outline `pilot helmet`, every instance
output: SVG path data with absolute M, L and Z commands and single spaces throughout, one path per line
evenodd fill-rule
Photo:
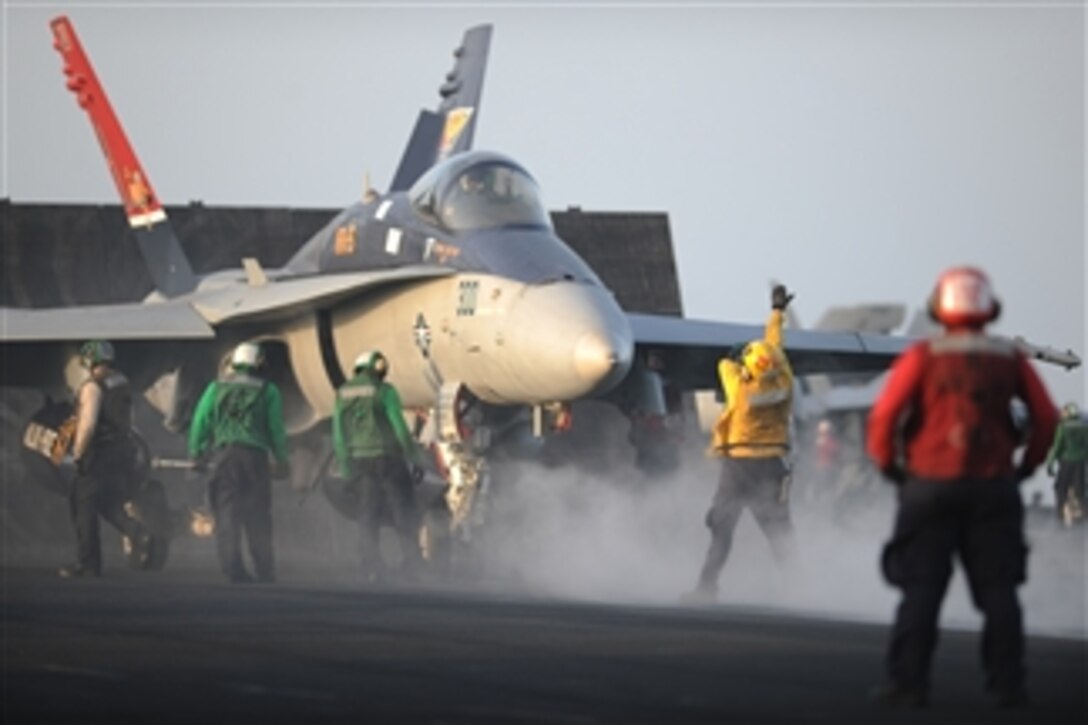
M 83 367 L 90 369 L 97 365 L 112 362 L 115 358 L 114 348 L 110 342 L 105 340 L 91 340 L 84 343 L 79 350 L 80 361 Z
M 231 354 L 230 365 L 234 370 L 251 369 L 257 369 L 263 362 L 263 355 L 259 344 L 252 342 L 245 342 L 238 345 Z
M 948 327 L 981 327 L 997 319 L 1001 310 L 1000 302 L 994 294 L 989 278 L 982 270 L 974 267 L 964 266 L 949 268 L 940 276 L 928 302 L 928 311 L 931 318 Z
M 470 168 L 460 175 L 459 184 L 462 190 L 467 192 L 476 193 L 482 191 L 490 186 L 491 176 L 491 172 L 485 168 Z
M 353 369 L 355 374 L 365 372 L 375 377 L 380 380 L 384 379 L 388 372 L 388 362 L 385 356 L 379 350 L 368 350 L 358 355 L 354 363 Z

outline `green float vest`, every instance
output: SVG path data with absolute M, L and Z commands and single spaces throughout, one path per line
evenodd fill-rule
M 382 399 L 384 383 L 374 381 L 364 376 L 359 376 L 342 387 L 337 393 L 340 406 L 341 424 L 345 446 L 350 458 L 371 458 L 389 455 L 400 455 L 401 448 L 388 417 L 388 413 Z

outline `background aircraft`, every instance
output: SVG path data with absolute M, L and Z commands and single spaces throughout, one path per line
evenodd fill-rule
M 157 290 L 145 300 L 126 304 L 35 310 L 5 309 L 3 384 L 62 390 L 77 342 L 92 336 L 114 340 L 123 366 L 139 386 L 154 390 L 154 401 L 173 430 L 185 428 L 195 393 L 219 371 L 229 351 L 242 340 L 260 341 L 267 351 L 267 371 L 284 392 L 288 428 L 303 448 L 322 438 L 336 388 L 350 372 L 351 362 L 362 349 L 381 348 L 392 361 L 391 381 L 401 390 L 406 406 L 430 412 L 432 437 L 446 446 L 443 461 L 453 478 L 472 488 L 485 445 L 534 440 L 551 429 L 564 428 L 570 402 L 594 398 L 610 401 L 640 425 L 667 414 L 665 391 L 715 388 L 715 360 L 763 332 L 762 326 L 625 314 L 591 268 L 554 233 L 533 177 L 509 156 L 472 149 L 491 32 L 490 25 L 469 29 L 457 50 L 436 111 L 421 111 L 387 194 L 371 190 L 305 243 L 283 268 L 265 270 L 257 260 L 201 277 L 194 274 L 149 179 L 132 150 L 68 19 L 52 21 L 56 49 L 62 54 L 68 86 L 90 118 Z M 881 371 L 904 346 L 904 339 L 863 333 L 790 331 L 785 345 L 798 373 Z

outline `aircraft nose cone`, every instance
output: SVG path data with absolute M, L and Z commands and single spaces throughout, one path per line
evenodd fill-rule
M 576 400 L 584 396 L 602 394 L 622 381 L 632 365 L 634 346 L 630 324 L 610 293 L 600 286 L 571 282 L 559 282 L 550 284 L 527 286 L 508 322 L 509 337 L 504 344 L 503 364 L 509 383 L 499 394 L 506 400 L 540 402 Z M 498 383 L 496 378 L 487 383 L 494 386 Z
M 620 348 L 597 331 L 584 333 L 576 343 L 573 351 L 574 367 L 580 377 L 587 382 L 595 384 L 604 379 L 615 369 L 619 366 L 623 357 Z

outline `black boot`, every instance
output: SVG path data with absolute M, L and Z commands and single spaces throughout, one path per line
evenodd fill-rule
M 89 567 L 77 562 L 60 568 L 57 573 L 59 577 L 65 579 L 96 577 L 101 577 L 101 572 L 98 568 Z
M 913 709 L 924 708 L 928 706 L 928 696 L 925 690 L 908 687 L 893 683 L 887 683 L 872 690 L 870 694 L 870 700 L 879 705 L 890 708 Z

